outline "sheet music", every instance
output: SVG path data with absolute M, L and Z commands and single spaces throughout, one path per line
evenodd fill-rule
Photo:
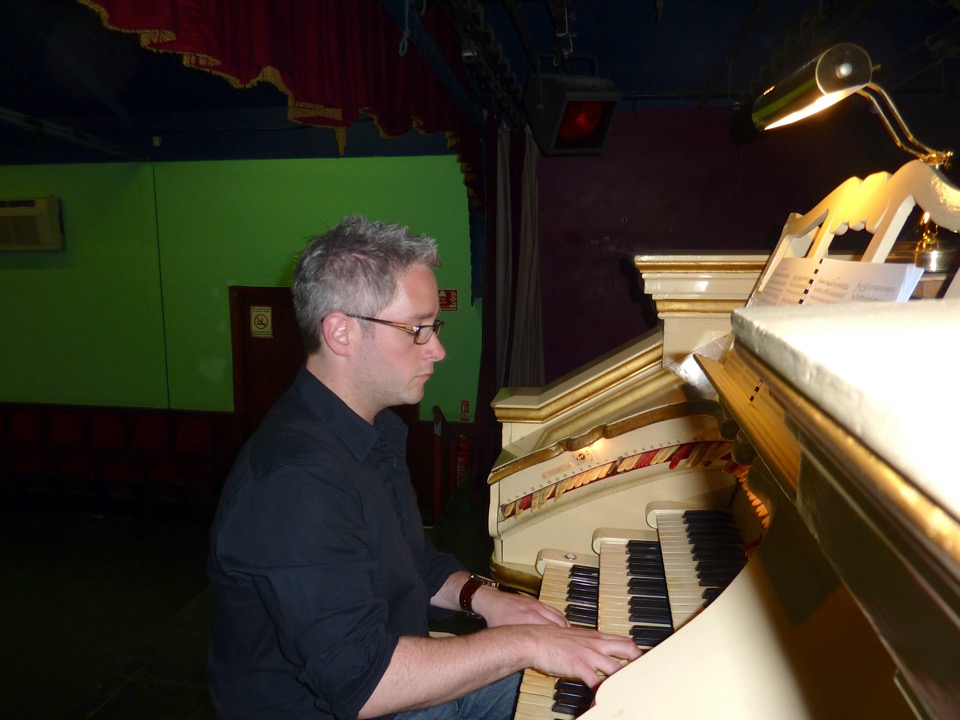
M 765 285 L 750 301 L 749 306 L 829 304 L 843 302 L 905 301 L 910 298 L 923 272 L 922 268 L 907 263 L 875 263 L 835 260 L 827 257 L 820 260 L 804 258 L 783 258 Z

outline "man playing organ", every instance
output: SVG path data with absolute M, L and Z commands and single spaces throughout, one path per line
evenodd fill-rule
M 295 308 L 308 356 L 292 388 L 277 403 L 240 454 L 227 481 L 212 529 L 209 568 L 213 605 L 208 684 L 220 718 L 368 718 L 388 716 L 405 720 L 510 718 L 514 711 L 520 669 L 532 667 L 594 686 L 641 653 L 632 640 L 572 625 L 560 612 L 527 595 L 503 592 L 470 574 L 452 557 L 437 551 L 424 532 L 405 462 L 405 428 L 389 407 L 419 401 L 435 362 L 443 359 L 437 283 L 432 270 L 440 264 L 434 240 L 354 216 L 310 243 L 293 272 Z M 466 636 L 434 638 L 428 634 L 428 611 L 469 611 L 484 618 L 487 628 Z

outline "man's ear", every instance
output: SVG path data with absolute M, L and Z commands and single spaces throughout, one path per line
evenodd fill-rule
M 354 339 L 352 329 L 360 330 L 348 315 L 336 311 L 327 315 L 322 322 L 322 338 L 325 345 L 330 348 L 332 352 L 338 355 L 350 355 L 353 348 L 352 342 Z

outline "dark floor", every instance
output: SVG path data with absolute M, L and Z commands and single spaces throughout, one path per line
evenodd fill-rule
M 206 720 L 213 717 L 206 690 L 204 669 L 210 606 L 204 571 L 209 513 L 162 510 L 149 513 L 113 508 L 96 512 L 76 502 L 54 502 L 48 498 L 2 499 L 0 509 L 0 567 L 4 568 L 0 596 L 0 718 L 34 720 Z M 457 554 L 473 570 L 484 571 L 491 547 L 485 528 L 486 504 L 463 486 L 433 530 L 438 546 Z

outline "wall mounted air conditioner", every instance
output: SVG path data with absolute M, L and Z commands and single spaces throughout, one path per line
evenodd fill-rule
M 64 245 L 60 219 L 60 205 L 58 197 L 49 196 L 37 198 L 9 199 L 0 199 L 0 251 L 17 250 L 62 250 Z

